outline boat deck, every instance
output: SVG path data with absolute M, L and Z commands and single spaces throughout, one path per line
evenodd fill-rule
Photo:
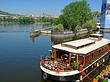
M 53 60 L 48 60 L 47 62 L 43 62 L 46 60 L 42 61 L 42 62 L 44 66 L 45 67 L 51 70 L 55 70 L 57 68 L 58 68 L 62 71 L 69 71 L 74 70 L 71 65 L 70 67 L 69 64 L 63 61 L 60 60 L 62 59 L 57 58 L 57 65 L 55 65 L 55 61 Z M 54 66 L 54 69 L 53 68 Z

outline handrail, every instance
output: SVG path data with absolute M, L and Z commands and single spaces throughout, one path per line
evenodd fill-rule
M 45 54 L 41 56 L 41 61 L 42 59 L 42 57 L 46 56 L 45 55 Z

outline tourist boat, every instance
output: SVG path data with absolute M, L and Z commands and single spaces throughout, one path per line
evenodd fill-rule
M 86 73 L 87 75 L 98 67 L 109 58 L 110 46 L 110 40 L 101 37 L 104 35 L 100 34 L 91 34 L 90 33 L 89 38 L 82 39 L 68 42 L 55 45 L 52 46 L 52 51 L 50 55 L 51 56 L 44 56 L 46 55 L 41 56 L 40 63 L 40 68 L 42 72 L 43 78 L 45 80 L 49 78 L 50 79 L 58 81 L 79 81 L 86 77 L 86 75 L 83 75 L 82 77 L 82 72 Z M 83 68 L 82 70 L 79 68 Z

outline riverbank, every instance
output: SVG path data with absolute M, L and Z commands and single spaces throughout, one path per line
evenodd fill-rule
M 0 22 L 0 24 L 20 24 L 20 22 Z
M 80 36 L 84 34 L 86 34 L 90 32 L 92 32 L 92 30 L 87 31 L 89 30 L 87 29 L 80 29 L 82 30 L 74 31 L 66 31 L 62 32 L 54 31 L 56 32 L 52 31 L 51 32 L 51 36 L 54 37 L 58 38 L 59 37 L 69 37 Z
M 35 24 L 52 24 L 49 22 L 35 22 Z

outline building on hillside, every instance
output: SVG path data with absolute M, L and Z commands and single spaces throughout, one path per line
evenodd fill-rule
M 9 15 L 0 15 L 0 18 L 4 19 L 3 18 L 3 17 L 7 18 L 11 18 L 10 17 Z

